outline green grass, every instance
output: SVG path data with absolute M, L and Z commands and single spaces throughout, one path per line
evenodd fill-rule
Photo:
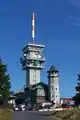
M 72 110 L 67 110 L 59 111 L 54 114 L 56 117 L 61 118 L 61 120 L 80 120 L 80 109 L 74 109 Z
M 11 113 L 9 109 L 3 109 L 5 110 L 0 110 L 0 120 L 12 120 L 10 119 L 11 117 Z

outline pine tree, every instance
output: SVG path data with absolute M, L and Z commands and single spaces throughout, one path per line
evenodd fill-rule
M 76 94 L 73 98 L 73 99 L 75 102 L 76 106 L 80 105 L 80 72 L 78 75 L 78 80 L 77 84 L 75 88 L 76 90 Z
M 3 62 L 0 58 L 0 103 L 4 105 L 7 105 L 10 93 L 10 87 L 11 87 L 9 74 L 7 72 L 7 65 L 3 63 Z

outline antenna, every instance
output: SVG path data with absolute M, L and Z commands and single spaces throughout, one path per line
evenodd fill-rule
M 35 32 L 35 13 L 33 11 L 32 18 L 32 43 L 34 44 Z

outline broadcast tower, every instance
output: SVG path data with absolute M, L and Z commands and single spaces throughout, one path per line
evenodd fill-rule
M 20 61 L 22 65 L 22 69 L 26 71 L 26 86 L 28 86 L 36 84 L 40 82 L 40 75 L 41 69 L 45 68 L 44 67 L 43 64 L 45 61 L 44 52 L 44 48 L 45 46 L 44 45 L 36 44 L 35 43 L 35 13 L 33 13 L 32 16 L 32 43 L 28 44 L 24 47 L 22 51 L 23 53 L 22 58 L 21 56 Z

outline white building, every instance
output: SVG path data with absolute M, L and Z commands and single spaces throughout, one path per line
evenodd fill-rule
M 51 101 L 55 102 L 56 105 L 60 103 L 60 96 L 59 85 L 59 81 L 58 70 L 52 65 L 48 72 L 48 87 L 49 97 Z

